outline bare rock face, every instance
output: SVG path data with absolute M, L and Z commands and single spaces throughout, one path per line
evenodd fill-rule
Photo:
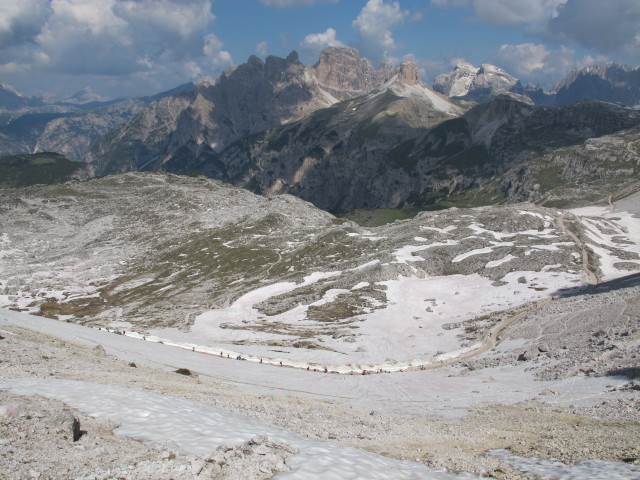
M 314 66 L 304 66 L 299 60 L 297 52 L 293 52 L 286 58 L 270 56 L 264 61 L 252 55 L 245 64 L 232 68 L 220 76 L 214 84 L 197 85 L 194 90 L 167 97 L 152 104 L 108 136 L 97 142 L 88 156 L 97 174 L 138 170 L 165 169 L 171 171 L 182 171 L 188 168 L 189 160 L 204 155 L 213 156 L 235 141 L 258 132 L 300 119 L 319 109 L 365 94 L 382 84 L 391 71 L 391 64 L 385 63 L 378 72 L 367 59 L 361 58 L 357 50 L 349 47 L 329 47 L 322 52 L 319 62 Z M 216 172 L 206 172 L 218 178 L 227 179 Z
M 483 103 L 487 102 L 500 95 L 508 95 L 520 101 L 527 103 L 533 103 L 531 99 L 525 95 L 525 90 L 520 81 L 499 67 L 489 64 L 482 64 L 480 68 L 467 63 L 462 63 L 455 66 L 454 70 L 449 73 L 438 75 L 433 85 L 433 90 L 448 96 Z
M 465 96 L 468 93 L 475 78 L 478 72 L 478 68 L 468 63 L 462 63 L 456 65 L 453 71 L 441 74 L 436 77 L 433 85 L 433 89 L 438 92 L 451 97 Z
M 408 85 L 417 85 L 421 83 L 416 64 L 414 61 L 409 61 L 401 63 L 399 70 L 399 80 Z
M 314 67 L 315 74 L 320 84 L 335 90 L 357 91 L 364 93 L 369 91 L 376 87 L 383 81 L 368 59 L 362 58 L 357 50 L 353 48 L 339 46 L 341 47 L 328 47 L 321 53 L 319 61 Z

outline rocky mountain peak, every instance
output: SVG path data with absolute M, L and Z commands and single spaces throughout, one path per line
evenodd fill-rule
M 319 83 L 330 88 L 338 90 L 353 90 L 365 92 L 369 91 L 378 86 L 381 82 L 377 71 L 373 68 L 372 64 L 368 59 L 362 58 L 357 50 L 353 48 L 344 46 L 332 46 L 322 50 L 319 60 L 314 66 L 315 73 Z
M 455 66 L 452 72 L 441 74 L 437 76 L 433 85 L 433 89 L 438 92 L 451 97 L 458 96 L 463 96 L 468 93 L 472 83 L 478 72 L 478 68 L 468 63 L 460 63 Z
M 633 106 L 640 104 L 640 68 L 634 68 L 614 62 L 602 66 L 594 65 L 571 71 L 563 80 L 554 87 L 553 91 L 556 95 L 556 103 L 561 104 L 569 104 L 585 99 L 599 99 L 604 101 L 621 103 Z
M 451 97 L 457 97 L 483 103 L 489 101 L 499 95 L 510 95 L 519 100 L 531 103 L 530 99 L 524 96 L 524 89 L 518 79 L 509 74 L 500 67 L 490 64 L 482 64 L 479 68 L 467 63 L 459 63 L 451 72 L 437 76 L 433 85 L 433 89 L 438 92 Z
M 287 65 L 297 64 L 300 63 L 298 53 L 294 50 L 286 57 L 285 61 Z
M 418 70 L 415 61 L 411 60 L 402 63 L 399 68 L 398 79 L 404 83 L 408 85 L 415 85 L 420 84 L 420 80 Z

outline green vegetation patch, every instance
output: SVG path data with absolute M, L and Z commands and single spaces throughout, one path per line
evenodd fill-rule
M 544 191 L 548 191 L 562 186 L 566 183 L 561 174 L 563 169 L 562 166 L 550 166 L 538 172 L 535 176 L 535 183 L 539 184 L 543 192 Z
M 70 161 L 65 157 L 57 153 L 49 152 L 44 153 L 16 155 L 0 157 L 0 186 L 9 187 L 21 187 L 39 184 L 52 184 L 61 183 L 68 180 L 72 174 L 80 169 L 83 165 L 77 162 Z
M 337 216 L 344 219 L 350 220 L 364 227 L 374 227 L 392 223 L 397 220 L 403 220 L 412 218 L 423 209 L 416 207 L 409 207 L 394 209 L 389 208 L 375 209 L 360 209 L 338 212 Z

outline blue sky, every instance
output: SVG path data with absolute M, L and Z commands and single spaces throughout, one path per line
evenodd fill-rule
M 216 77 L 232 65 L 243 63 L 252 54 L 263 58 L 267 55 L 285 56 L 295 49 L 304 64 L 314 64 L 322 47 L 341 44 L 355 47 L 376 66 L 386 57 L 396 64 L 410 54 L 416 61 L 424 81 L 429 84 L 437 74 L 449 71 L 458 62 L 497 64 L 526 83 L 541 83 L 549 88 L 573 68 L 616 60 L 636 67 L 640 62 L 640 0 L 14 0 L 0 0 L 0 82 L 9 83 L 28 93 L 64 96 L 86 87 L 105 97 L 152 94 L 204 76 Z

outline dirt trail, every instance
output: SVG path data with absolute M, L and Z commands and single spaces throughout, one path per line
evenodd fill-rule
M 560 230 L 569 236 L 581 250 L 582 268 L 587 277 L 588 285 L 597 285 L 599 282 L 596 274 L 589 269 L 589 255 L 585 243 L 566 226 L 564 220 L 560 215 L 553 218 L 560 229 Z M 577 221 L 581 221 L 576 217 Z

